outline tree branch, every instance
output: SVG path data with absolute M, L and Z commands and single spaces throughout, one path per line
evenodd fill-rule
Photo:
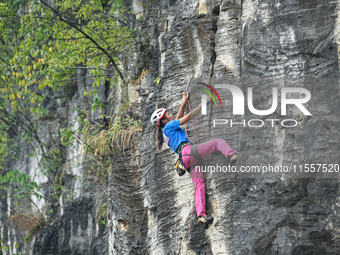
M 107 56 L 114 67 L 118 73 L 123 82 L 125 82 L 124 76 L 123 75 L 119 69 L 117 65 L 109 53 L 103 48 L 90 36 L 82 30 L 77 26 L 71 22 L 70 22 L 63 17 L 59 12 L 50 6 L 45 2 L 42 0 L 41 1 L 41 3 L 51 10 L 58 16 L 59 16 L 59 19 L 75 29 L 82 34 L 94 44 L 100 50 Z
M 61 82 L 75 80 L 79 79 L 92 78 L 100 77 L 105 76 L 105 77 L 110 76 L 114 76 L 116 75 L 112 75 L 106 74 L 108 75 L 100 75 L 86 76 L 74 78 L 72 78 L 60 80 L 54 81 L 57 82 Z

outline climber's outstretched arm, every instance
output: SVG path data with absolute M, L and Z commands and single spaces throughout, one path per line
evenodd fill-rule
M 182 118 L 180 118 L 180 125 L 182 125 L 189 121 L 191 119 L 192 119 L 198 115 L 201 110 L 202 105 L 201 104 L 199 105 L 192 111 L 188 114 Z M 207 103 L 211 101 L 211 98 L 208 98 L 207 101 Z
M 183 92 L 183 94 L 181 106 L 176 117 L 176 121 L 177 120 L 183 117 L 185 108 L 186 106 L 186 104 L 188 100 L 189 96 L 185 94 L 187 93 Z
M 198 115 L 199 111 L 200 113 L 201 108 L 201 104 L 198 106 L 191 112 L 182 118 L 180 120 L 180 125 L 182 125 L 189 121 L 191 119 Z

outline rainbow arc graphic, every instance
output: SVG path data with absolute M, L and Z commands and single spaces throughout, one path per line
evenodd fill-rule
M 198 82 L 196 83 L 204 86 L 210 89 L 217 97 L 222 107 L 222 102 L 220 97 L 216 90 L 211 86 L 207 84 L 200 82 Z M 208 94 L 212 99 L 215 105 L 217 105 L 217 103 L 214 97 L 210 91 L 204 88 L 198 88 L 200 89 Z

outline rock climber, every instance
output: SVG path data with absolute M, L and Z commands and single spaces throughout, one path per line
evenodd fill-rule
M 201 104 L 191 112 L 184 116 L 184 112 L 189 96 L 183 91 L 182 103 L 175 119 L 166 109 L 161 108 L 154 111 L 151 117 L 151 124 L 157 127 L 157 139 L 156 146 L 158 150 L 161 150 L 164 141 L 175 153 L 179 154 L 185 168 L 191 174 L 192 180 L 195 186 L 196 210 L 198 219 L 197 224 L 208 224 L 213 221 L 213 217 L 206 214 L 206 205 L 205 182 L 203 173 L 200 169 L 200 167 L 191 168 L 194 166 L 200 161 L 200 159 L 216 151 L 220 151 L 225 157 L 230 157 L 231 164 L 237 160 L 237 152 L 232 149 L 223 139 L 216 139 L 203 143 L 196 145 L 198 146 L 191 145 L 185 131 L 180 126 L 186 123 L 191 119 L 198 115 L 201 109 Z

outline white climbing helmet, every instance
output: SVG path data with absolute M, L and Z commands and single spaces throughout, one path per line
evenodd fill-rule
M 160 127 L 161 123 L 160 122 L 163 117 L 164 117 L 167 110 L 163 108 L 162 108 L 155 110 L 152 115 L 150 120 L 152 124 L 153 125 L 159 127 Z

